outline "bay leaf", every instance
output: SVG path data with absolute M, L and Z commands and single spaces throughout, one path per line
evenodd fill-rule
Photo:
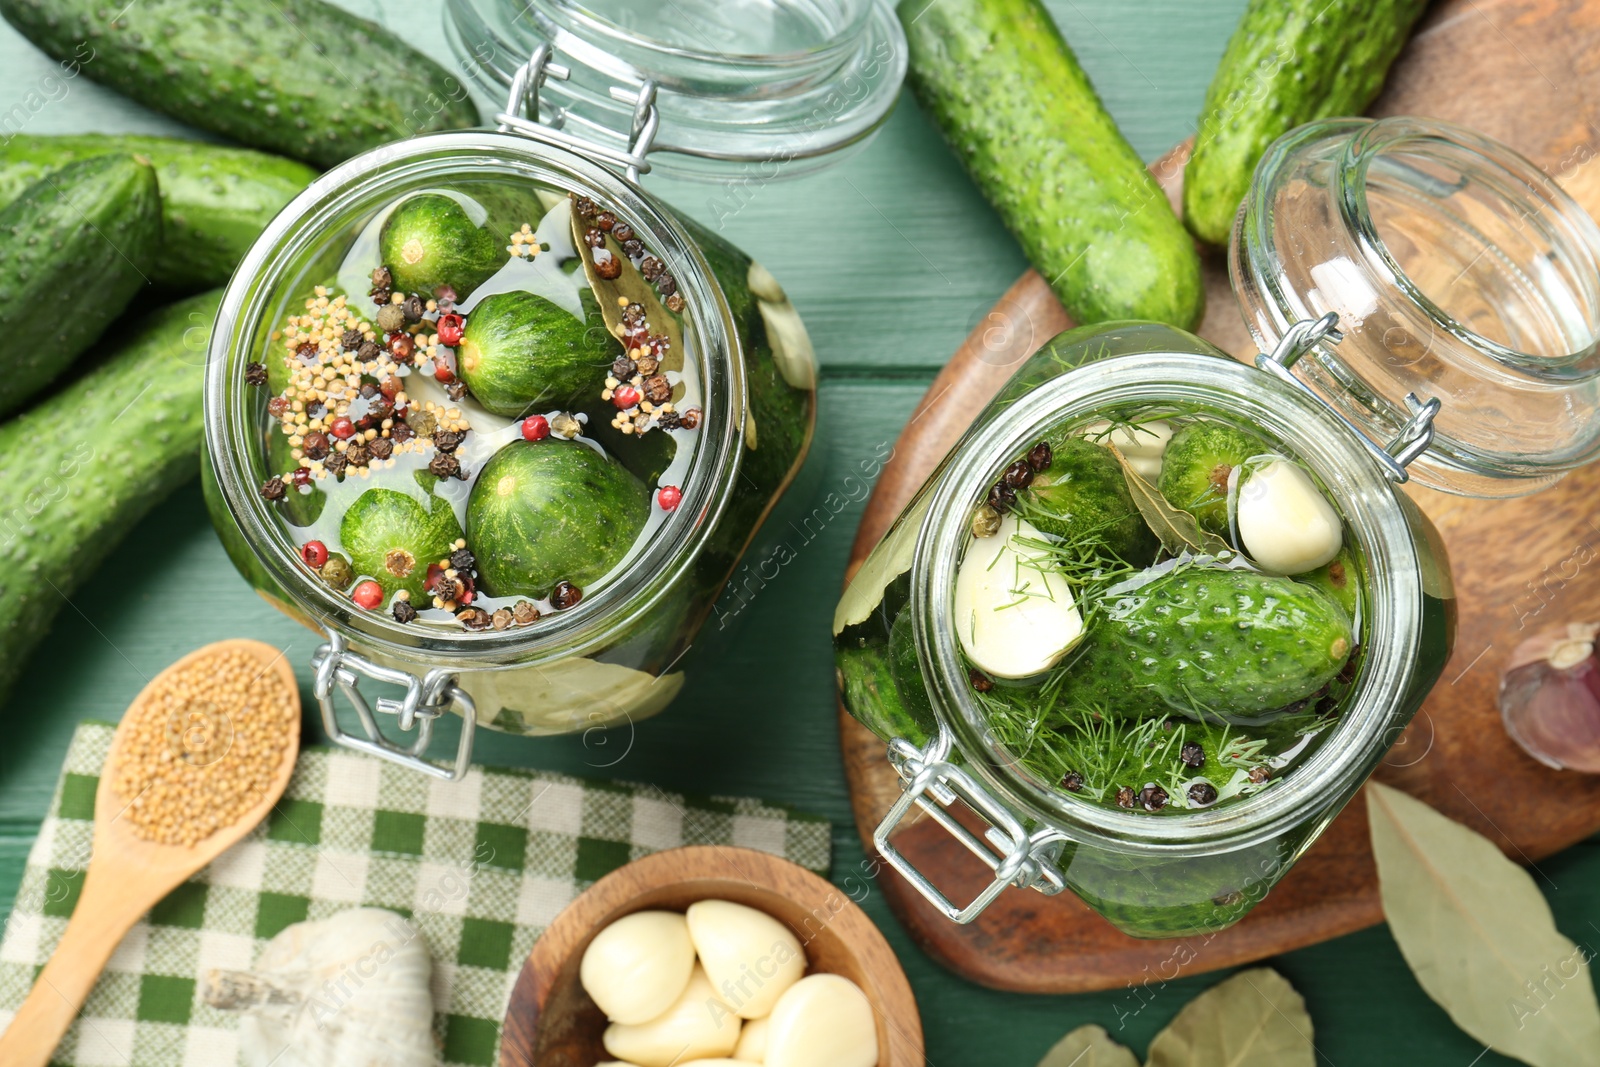
M 600 277 L 593 264 L 593 251 L 583 240 L 587 227 L 575 210 L 571 214 L 572 237 L 587 279 L 597 299 L 604 321 L 614 337 L 620 338 L 623 331 L 621 316 L 622 307 L 629 301 L 643 306 L 650 332 L 668 337 L 671 346 L 661 364 L 663 370 L 682 371 L 684 354 L 681 322 L 659 300 L 654 289 L 623 252 L 619 243 L 607 233 L 605 245 L 622 266 L 618 278 L 611 280 Z
M 845 588 L 834 613 L 832 633 L 836 637 L 847 628 L 866 621 L 882 602 L 886 588 L 900 575 L 910 569 L 919 532 L 930 506 L 933 494 L 927 491 L 897 521 L 890 531 L 870 553 Z
M 1236 974 L 1192 1000 L 1153 1041 L 1149 1049 L 1147 1067 L 1315 1067 L 1316 1057 L 1312 1039 L 1313 1027 L 1302 998 L 1286 979 L 1270 968 L 1256 968 Z
M 1221 537 L 1203 529 L 1193 515 L 1170 504 L 1155 486 L 1145 479 L 1115 445 L 1108 442 L 1104 444 L 1121 466 L 1132 499 L 1147 524 L 1169 553 L 1177 554 L 1185 551 L 1214 556 L 1230 553 L 1232 548 Z
M 1549 905 L 1528 872 L 1508 859 L 1491 841 L 1405 793 L 1370 781 L 1366 793 L 1371 837 L 1384 912 L 1399 948 L 1422 988 L 1463 1031 L 1497 1051 L 1538 1067 L 1593 1065 L 1600 1056 L 1600 1011 L 1584 951 L 1556 930 Z
M 1113 1040 L 1103 1028 L 1097 1025 L 1084 1025 L 1070 1032 L 1048 1051 L 1036 1067 L 1139 1067 L 1139 1061 L 1132 1051 Z

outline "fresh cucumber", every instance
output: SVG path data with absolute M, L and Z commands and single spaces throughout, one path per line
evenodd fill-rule
M 233 0 L 221 5 L 189 0 L 142 0 L 130 5 L 106 5 L 94 0 L 0 0 L 0 14 L 27 38 L 58 61 L 82 60 L 77 50 L 84 41 L 92 42 L 94 58 L 81 64 L 84 73 L 150 107 L 203 129 L 326 168 L 376 146 L 422 132 L 476 126 L 479 117 L 463 83 L 396 34 L 321 0 Z
M 1239 206 L 1247 192 L 1256 163 L 1275 138 L 1300 125 L 1319 118 L 1361 114 L 1375 97 L 1428 0 L 1250 0 L 1208 89 L 1193 149 L 1185 170 L 1183 198 L 1184 220 L 1193 235 L 1213 245 L 1227 245 Z
M 202 441 L 202 386 L 209 333 L 222 293 L 214 291 L 165 308 L 140 324 L 104 364 L 24 414 L 0 426 L 0 552 L 6 560 L 6 578 L 0 581 L 0 696 L 13 684 L 57 613 L 133 525 L 162 501 L 168 492 L 195 475 Z
M 1107 448 L 1067 432 L 1053 435 L 1051 461 L 1019 495 L 1027 505 L 1027 520 L 1043 533 L 1062 540 L 1082 543 L 1091 538 L 1122 561 L 1141 566 L 1154 558 L 1157 543 L 1134 502 L 1121 467 Z
M 1198 254 L 1142 160 L 1122 136 L 1040 0 L 901 0 L 898 11 L 909 42 L 909 85 L 1031 260 L 1079 325 L 1119 319 L 1152 319 L 1187 328 L 1199 321 L 1204 301 Z
M 600 397 L 613 360 L 622 354 L 621 343 L 608 331 L 593 295 L 585 290 L 581 298 L 587 319 L 581 320 L 545 298 L 522 290 L 488 296 L 469 313 L 459 352 L 460 375 L 477 401 L 490 412 L 507 417 L 518 417 Z
M 75 162 L 41 177 L 0 213 L 0 328 L 8 339 L 0 371 L 0 415 L 9 414 L 65 370 L 127 306 L 147 280 L 147 273 L 161 242 L 161 218 L 156 176 L 148 161 L 129 156 L 104 156 Z
M 1263 441 L 1234 427 L 1211 421 L 1196 421 L 1176 431 L 1165 451 L 1157 487 L 1170 505 L 1191 512 L 1205 529 L 1220 533 L 1228 529 L 1228 485 L 1233 470 L 1250 458 L 1268 451 Z
M 379 249 L 381 260 L 390 271 L 395 290 L 431 296 L 441 287 L 449 286 L 462 301 L 507 263 L 506 234 L 496 234 L 490 226 L 474 223 L 461 203 L 443 193 L 421 193 L 406 199 L 393 208 L 380 230 Z
M 362 493 L 341 517 L 340 537 L 357 577 L 375 579 L 388 596 L 405 589 L 415 606 L 429 603 L 424 586 L 429 566 L 447 558 L 463 533 L 450 504 L 438 496 L 432 497 L 427 509 L 410 494 L 384 488 L 371 488 Z
M 149 160 L 156 171 L 161 199 L 163 241 L 149 273 L 153 282 L 168 289 L 187 291 L 223 285 L 267 223 L 315 177 L 316 172 L 302 163 L 260 152 L 159 136 L 87 134 L 64 136 L 15 136 L 0 143 L 0 204 L 12 203 L 28 185 L 48 172 L 76 160 L 111 154 L 136 154 Z

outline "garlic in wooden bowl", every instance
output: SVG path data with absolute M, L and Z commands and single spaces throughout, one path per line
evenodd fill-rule
M 830 1026 L 849 1048 L 823 1052 L 829 1067 L 923 1067 L 921 1028 L 908 982 L 886 941 L 845 890 L 782 858 L 735 847 L 692 846 L 644 856 L 598 881 L 558 914 L 535 944 L 512 993 L 502 1033 L 501 1067 L 652 1067 L 662 1062 L 660 1041 L 677 1041 L 666 1061 L 674 1067 L 756 1067 L 776 1063 L 820 1063 L 806 1027 Z M 620 1027 L 607 1018 L 583 987 L 596 976 L 580 974 L 592 943 L 627 933 L 620 921 L 643 912 L 673 912 L 684 920 L 699 954 L 686 992 L 661 1018 Z M 799 1017 L 804 1026 L 788 1025 L 780 1042 L 776 1022 Z M 839 1004 L 849 1005 L 841 1015 L 828 1014 Z
M 642 1024 L 661 1015 L 678 1000 L 689 983 L 695 960 L 695 951 L 684 916 L 673 912 L 651 910 L 633 913 L 606 927 L 590 944 L 580 964 L 580 978 L 585 990 L 613 1022 L 624 1024 Z

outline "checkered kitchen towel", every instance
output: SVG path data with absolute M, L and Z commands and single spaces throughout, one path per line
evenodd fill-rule
M 314 748 L 303 753 L 282 802 L 265 824 L 154 908 L 119 948 L 52 1062 L 85 1067 L 164 1065 L 223 1067 L 237 1062 L 236 1016 L 207 1007 L 198 997 L 198 979 L 211 968 L 248 969 L 264 943 L 287 925 L 361 905 L 385 907 L 409 916 L 425 935 L 434 961 L 435 1024 L 446 1064 L 496 1065 L 500 1022 L 521 964 L 544 926 L 585 886 L 635 857 L 683 844 L 731 844 L 766 850 L 825 874 L 831 860 L 828 822 L 749 799 L 692 799 L 644 786 L 517 770 L 475 768 L 459 783 L 439 782 L 354 753 Z M 80 724 L 0 944 L 0 1028 L 7 1024 L 63 932 L 77 899 L 90 849 L 94 795 L 113 732 L 109 725 Z

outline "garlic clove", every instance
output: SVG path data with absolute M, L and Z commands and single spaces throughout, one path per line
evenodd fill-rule
M 741 1031 L 739 1040 L 733 1052 L 734 1059 L 762 1063 L 765 1058 L 770 1017 L 765 1017 L 746 1021 Z
M 736 1058 L 716 1058 L 714 1059 L 699 1059 L 676 1065 L 673 1067 L 762 1067 L 759 1061 Z
M 1509 736 L 1532 757 L 1556 769 L 1600 774 L 1600 658 L 1596 657 L 1595 641 L 1600 625 L 1572 624 L 1538 633 L 1513 650 L 1501 679 L 1499 702 L 1503 724 Z
M 1081 435 L 1095 442 L 1115 446 L 1139 475 L 1154 484 L 1160 476 L 1162 462 L 1166 448 L 1173 435 L 1173 429 L 1169 423 L 1159 420 L 1134 426 L 1120 423 L 1114 429 L 1112 423 L 1103 420 L 1087 425 L 1080 431 Z
M 1041 532 L 1026 521 L 1008 513 L 994 536 L 972 540 L 958 569 L 954 598 L 954 618 L 961 646 L 975 668 L 993 677 L 1016 679 L 1034 676 L 1056 665 L 1084 636 L 1084 622 L 1066 579 L 1044 551 L 1017 542 L 1046 540 Z
M 1243 549 L 1261 569 L 1284 575 L 1298 574 L 1324 566 L 1337 555 L 1343 543 L 1340 517 L 1304 469 L 1285 459 L 1274 459 L 1248 473 L 1238 489 L 1236 522 Z
M 689 981 L 696 957 L 684 916 L 670 911 L 640 911 L 620 918 L 599 932 L 591 942 L 580 963 L 580 983 L 612 1023 L 643 1024 L 661 1015 L 681 997 Z
M 766 1017 L 782 993 L 799 980 L 806 967 L 806 957 L 797 936 L 785 925 L 763 911 L 728 901 L 704 900 L 691 905 L 686 914 L 689 933 L 700 962 L 715 989 L 742 1019 Z
M 871 1006 L 863 992 L 851 980 L 835 974 L 814 974 L 795 984 L 780 998 L 771 1015 L 767 1034 L 766 1067 L 874 1067 L 878 1061 L 877 1031 Z
M 696 965 L 682 994 L 663 1014 L 643 1024 L 612 1023 L 603 1033 L 603 1044 L 609 1055 L 642 1067 L 680 1067 L 686 1059 L 725 1057 L 732 1053 L 740 1033 L 740 1019 L 716 992 L 702 967 Z

